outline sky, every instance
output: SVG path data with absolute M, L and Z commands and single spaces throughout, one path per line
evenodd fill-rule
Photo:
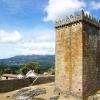
M 44 55 L 49 54 L 47 55 L 55 54 L 55 34 L 54 23 L 55 21 L 60 19 L 64 16 L 68 16 L 71 14 L 73 14 L 80 11 L 82 9 L 84 9 L 86 13 L 87 13 L 94 16 L 98 19 L 100 19 L 100 0 L 0 0 L 0 59 L 7 58 L 19 55 L 30 55 L 35 54 L 40 55 Z

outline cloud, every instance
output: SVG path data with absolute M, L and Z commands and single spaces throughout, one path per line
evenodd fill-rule
M 1 51 L 0 58 L 6 58 L 17 55 L 30 55 L 35 54 L 39 55 L 54 54 L 55 52 L 55 33 L 53 29 L 37 28 L 39 29 L 34 29 L 28 33 L 26 32 L 27 34 L 25 35 L 24 33 L 23 37 L 21 36 L 22 37 L 18 39 L 19 36 L 16 35 L 14 30 L 14 32 L 5 32 L 3 29 L 2 32 L 0 30 L 0 47 L 3 49 L 0 49 Z M 3 38 L 1 42 L 1 36 Z M 14 40 L 18 40 L 16 41 L 12 41 L 12 39 Z M 5 37 L 4 34 L 4 33 L 6 33 Z M 1 35 L 1 33 L 3 33 L 2 36 Z M 18 33 L 20 34 L 19 31 Z M 16 37 L 17 39 L 15 39 Z M 9 45 L 8 43 L 9 41 Z M 4 39 L 5 38 L 7 39 Z M 9 38 L 11 39 L 8 39 Z M 17 44 L 14 44 L 15 43 Z M 12 51 L 14 52 L 11 52 Z
M 98 2 L 92 1 L 91 4 L 92 9 L 96 10 L 100 9 L 100 2 Z
M 55 40 L 54 36 L 55 38 L 54 31 L 53 30 L 47 29 L 43 29 L 39 30 L 34 30 L 33 35 L 34 36 L 30 35 L 32 36 L 30 37 L 31 36 L 27 37 L 27 41 L 26 39 L 22 41 L 17 44 L 18 48 L 16 48 L 18 52 L 19 51 L 22 55 L 28 55 L 37 54 L 41 55 L 50 54 L 54 54 L 55 52 Z
M 0 30 L 0 43 L 15 43 L 21 40 L 22 38 L 21 34 L 16 30 L 17 31 L 11 32 L 7 32 L 4 30 Z
M 18 48 L 16 49 L 20 51 L 22 55 L 26 55 L 37 54 L 43 55 L 48 54 L 54 54 L 55 44 L 54 42 L 50 43 L 52 42 L 45 43 L 41 42 L 43 43 L 38 43 L 30 42 L 32 43 L 27 42 L 25 43 L 23 44 L 25 45 L 20 45 L 21 47 L 22 48 Z
M 90 15 L 90 11 L 85 11 L 85 14 Z
M 49 42 L 47 41 L 51 42 L 49 41 L 54 41 L 55 37 L 55 34 L 54 29 L 50 29 L 46 28 L 48 29 L 44 28 L 36 28 L 35 30 L 34 28 L 32 32 L 31 30 L 31 32 L 27 34 L 27 40 L 29 40 L 31 42 Z
M 21 52 L 22 55 L 26 55 L 37 54 L 43 55 L 48 54 L 54 54 L 55 50 L 55 43 L 53 42 L 26 42 L 23 44 L 24 43 L 20 44 L 19 43 L 19 48 L 16 48 L 17 50 Z
M 44 19 L 44 21 L 50 21 L 50 20 L 54 21 L 66 15 L 69 15 L 77 11 L 83 7 L 87 6 L 86 5 L 84 1 L 83 3 L 83 0 L 49 0 L 49 4 L 46 6 L 44 10 L 47 14 L 47 15 Z

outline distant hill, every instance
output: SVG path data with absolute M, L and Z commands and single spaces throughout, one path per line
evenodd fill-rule
M 9 65 L 20 65 L 30 61 L 35 61 L 40 63 L 42 69 L 48 69 L 46 68 L 54 66 L 55 60 L 55 55 L 20 55 L 22 56 L 17 56 L 5 59 L 0 59 L 0 64 L 6 65 L 4 64 Z

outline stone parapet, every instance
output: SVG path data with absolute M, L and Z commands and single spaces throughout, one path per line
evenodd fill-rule
M 31 78 L 20 79 L 6 80 L 1 80 L 0 83 L 0 93 L 8 92 L 22 88 L 32 85 L 33 85 L 46 84 L 44 83 L 54 82 L 55 78 L 55 76 L 51 75 L 53 76 L 42 76 L 38 77 L 38 78 L 34 83 L 34 84 L 33 83 L 33 82 L 36 78 L 37 77 Z
M 55 22 L 55 28 L 59 28 L 65 26 L 67 26 L 71 24 L 81 22 L 79 21 L 88 22 L 90 24 L 94 25 L 95 27 L 100 28 L 100 20 L 96 20 L 96 18 L 85 13 L 84 12 L 83 10 L 82 10 L 79 15 L 70 15 L 69 17 L 65 17 L 65 18 Z

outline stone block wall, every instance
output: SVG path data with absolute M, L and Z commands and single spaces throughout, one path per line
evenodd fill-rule
M 82 51 L 83 53 L 82 48 L 82 33 L 81 35 L 82 29 L 82 23 L 77 23 L 77 24 L 66 26 L 68 27 L 65 27 L 58 29 L 56 33 L 57 33 L 56 36 L 56 65 L 55 63 L 56 67 L 56 81 L 55 79 L 57 87 L 61 88 L 60 89 L 60 91 L 65 92 L 69 92 L 69 91 L 73 92 L 73 94 L 77 92 L 78 95 L 82 95 Z M 78 83 L 78 88 L 77 86 Z
M 32 84 L 33 82 L 36 78 L 32 78 L 28 79 L 30 78 L 26 78 L 24 79 L 18 79 L 8 80 L 4 80 L 0 81 L 0 93 L 5 92 L 7 92 L 19 89 L 25 87 L 26 87 Z M 34 81 L 36 82 L 32 85 L 44 84 L 45 83 L 54 82 L 54 76 L 47 76 L 45 77 L 40 77 L 36 80 L 38 81 Z
M 88 23 L 83 23 L 83 95 L 89 95 L 95 93 L 100 87 L 100 83 L 99 85 L 100 80 L 99 75 L 100 67 L 99 63 L 100 63 L 99 59 L 100 61 L 100 52 L 98 48 L 100 47 L 98 47 L 100 43 L 99 40 L 99 28 L 96 27 Z

